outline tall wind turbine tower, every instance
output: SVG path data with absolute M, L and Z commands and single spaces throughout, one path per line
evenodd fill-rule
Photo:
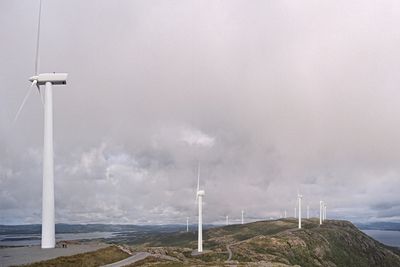
M 204 190 L 200 190 L 200 163 L 198 166 L 198 176 L 197 185 L 196 200 L 198 203 L 198 251 L 199 253 L 203 252 L 203 247 L 202 228 L 202 201 L 204 194 L 205 196 L 205 192 Z
M 326 211 L 327 207 L 325 203 L 324 204 L 324 214 L 323 212 L 324 216 L 323 218 L 325 222 L 326 218 Z
M 302 225 L 301 222 L 301 201 L 303 196 L 300 194 L 298 194 L 298 206 L 299 212 L 298 217 L 299 215 L 298 222 L 298 227 L 300 230 Z
M 189 217 L 187 217 L 186 220 L 186 232 L 190 231 L 189 230 Z
M 244 224 L 244 210 L 241 210 L 241 224 Z
M 66 73 L 38 73 L 40 32 L 41 8 L 42 4 L 40 0 L 38 22 L 36 46 L 35 69 L 35 75 L 29 78 L 32 88 L 36 86 L 42 98 L 42 92 L 43 90 L 44 100 L 42 99 L 44 107 L 44 136 L 43 159 L 43 172 L 42 195 L 42 223 L 41 244 L 41 248 L 55 248 L 55 214 L 54 191 L 54 176 L 53 127 L 53 110 L 52 89 L 53 85 L 65 85 L 68 74 Z M 29 89 L 23 100 L 14 120 L 15 123 L 26 102 L 32 90 Z M 39 86 L 44 86 L 44 89 L 43 89 Z
M 226 225 L 229 225 L 229 218 L 227 214 L 226 217 Z
M 322 225 L 322 219 L 323 213 L 322 215 L 323 211 L 323 201 L 320 201 L 320 209 L 319 207 L 320 213 L 320 217 L 319 215 L 320 219 L 320 225 Z

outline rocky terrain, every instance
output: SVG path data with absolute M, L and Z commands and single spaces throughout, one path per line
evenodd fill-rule
M 151 237 L 147 240 L 142 240 L 140 244 L 132 241 L 134 250 L 145 251 L 159 255 L 166 255 L 171 256 L 179 260 L 180 264 L 176 262 L 167 264 L 165 260 L 161 261 L 151 257 L 133 266 L 143 265 L 148 266 L 220 265 L 267 266 L 394 266 L 400 266 L 400 251 L 396 248 L 388 247 L 369 237 L 355 227 L 352 223 L 346 221 L 328 220 L 321 227 L 317 220 L 303 220 L 303 229 L 297 229 L 297 221 L 293 219 L 263 221 L 241 225 L 234 225 L 207 229 L 204 234 L 205 240 L 204 247 L 206 252 L 198 256 L 192 253 L 196 246 L 196 232 L 171 234 Z

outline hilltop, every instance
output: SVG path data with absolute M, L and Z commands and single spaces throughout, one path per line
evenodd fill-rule
M 317 219 L 303 220 L 303 229 L 297 229 L 297 221 L 293 219 L 283 219 L 271 221 L 262 221 L 240 225 L 232 225 L 207 229 L 204 233 L 204 244 L 205 252 L 201 255 L 192 255 L 192 251 L 196 249 L 196 232 L 167 234 L 155 236 L 150 236 L 145 240 L 136 240 L 128 241 L 136 250 L 172 256 L 186 264 L 209 265 L 222 265 L 229 263 L 248 265 L 283 266 L 291 266 L 295 265 L 308 266 L 400 266 L 400 251 L 396 248 L 388 247 L 369 237 L 348 221 L 327 220 L 321 227 Z M 145 259 L 142 264 L 156 266 L 162 263 L 153 259 L 145 264 Z M 174 262 L 174 266 L 181 266 Z

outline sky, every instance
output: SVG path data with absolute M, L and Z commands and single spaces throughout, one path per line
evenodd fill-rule
M 346 219 L 355 222 L 384 221 L 400 222 L 400 89 L 400 2 L 363 0 L 349 1 L 290 1 L 188 0 L 112 1 L 44 0 L 42 6 L 39 72 L 69 72 L 67 85 L 54 87 L 54 138 L 56 223 L 81 223 L 161 224 L 195 222 L 197 211 L 195 200 L 198 162 L 201 167 L 200 187 L 205 190 L 203 218 L 205 223 L 223 222 L 227 214 L 234 224 L 244 209 L 246 221 L 280 217 L 285 211 L 292 217 L 298 191 L 303 195 L 303 212 L 309 204 L 312 217 L 318 213 L 320 199 L 326 201 L 328 218 Z M 35 53 L 39 0 L 1 0 L 0 8 L 0 224 L 41 223 L 43 108 L 35 88 L 17 121 L 13 123 L 16 112 L 29 87 L 28 78 L 34 74 Z

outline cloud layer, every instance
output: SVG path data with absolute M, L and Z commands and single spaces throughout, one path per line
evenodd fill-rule
M 89 223 L 185 223 L 187 215 L 194 220 L 196 215 L 195 196 L 197 162 L 201 161 L 202 171 L 201 183 L 206 192 L 204 217 L 207 223 L 223 221 L 226 215 L 238 220 L 243 208 L 248 219 L 277 217 L 285 210 L 292 215 L 298 189 L 315 215 L 320 198 L 328 202 L 328 216 L 356 221 L 373 220 L 400 221 L 399 173 L 400 99 L 398 68 L 400 64 L 400 4 L 396 1 L 336 1 L 332 2 L 308 1 L 297 3 L 290 1 L 125 1 L 58 1 L 44 1 L 41 36 L 40 72 L 69 71 L 68 85 L 54 88 L 54 118 L 56 197 L 57 222 Z M 42 108 L 37 94 L 32 95 L 15 126 L 12 120 L 28 86 L 27 78 L 33 74 L 37 13 L 36 1 L 0 1 L 0 34 L 5 41 L 0 43 L 0 223 L 39 223 L 41 215 Z

